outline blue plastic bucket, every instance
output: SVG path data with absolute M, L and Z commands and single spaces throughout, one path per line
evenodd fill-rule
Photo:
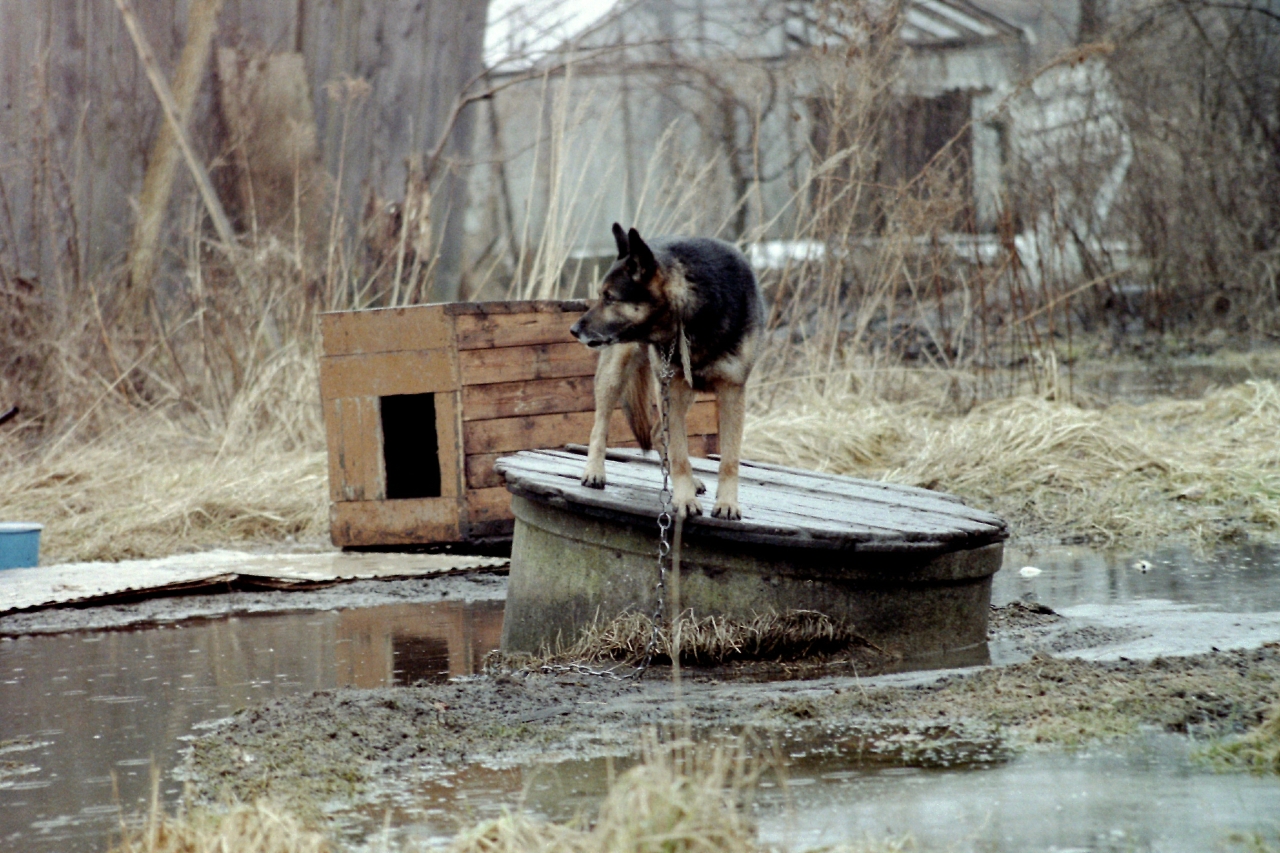
M 0 522 L 0 569 L 31 567 L 37 566 L 39 557 L 39 541 L 43 525 L 37 523 L 21 522 Z

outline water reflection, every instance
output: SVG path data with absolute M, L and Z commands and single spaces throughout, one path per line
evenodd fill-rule
M 1247 544 L 1198 556 L 1185 548 L 1161 548 L 1139 553 L 1097 551 L 1081 547 L 1059 546 L 1031 550 L 1007 546 L 1003 568 L 993 579 L 992 603 L 1002 604 L 1019 599 L 1037 601 L 1059 610 L 1082 604 L 1117 604 L 1140 600 L 1162 600 L 1199 606 L 1205 609 L 1245 613 L 1280 612 L 1280 548 L 1260 543 Z M 1030 565 L 1042 569 L 1042 574 L 1028 578 L 1020 577 L 1019 568 Z M 1134 566 L 1140 559 L 1149 564 L 1144 572 Z
M 130 813 L 142 808 L 149 795 L 152 764 L 162 770 L 161 796 L 172 802 L 181 788 L 170 776 L 186 739 L 200 722 L 227 716 L 239 708 L 278 696 L 341 686 L 372 687 L 474 673 L 485 653 L 499 645 L 502 601 L 391 605 L 358 610 L 245 616 L 136 630 L 3 638 L 0 649 L 0 849 L 32 851 L 97 851 L 117 822 L 119 807 Z

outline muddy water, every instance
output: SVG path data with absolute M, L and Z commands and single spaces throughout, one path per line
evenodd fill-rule
M 498 645 L 502 603 L 451 601 L 197 620 L 140 630 L 88 631 L 0 639 L 0 851 L 101 851 L 120 811 L 135 812 L 148 797 L 152 765 L 159 768 L 161 797 L 172 802 L 181 792 L 172 772 L 187 738 L 205 723 L 273 697 L 347 685 L 374 687 L 471 673 L 485 651 Z M 1209 774 L 1190 758 L 1196 744 L 1185 738 L 1154 734 L 1140 740 L 1074 752 L 1033 753 L 1015 757 L 981 744 L 949 743 L 924 762 L 873 756 L 858 742 L 787 743 L 791 763 L 789 792 L 767 787 L 760 792 L 757 815 L 764 839 L 799 850 L 846 840 L 911 832 L 925 849 L 1013 851 L 1036 850 L 1223 850 L 1231 832 L 1257 832 L 1280 839 L 1280 783 L 1275 778 Z M 1009 552 L 1005 570 L 996 575 L 994 601 L 1035 600 L 1065 611 L 1085 607 L 1133 608 L 1159 601 L 1216 613 L 1280 613 L 1280 552 L 1260 545 L 1199 557 L 1174 549 L 1120 556 L 1069 547 Z M 371 809 L 357 834 L 376 831 L 391 806 L 395 840 L 441 841 L 466 824 L 520 804 L 545 818 L 564 819 L 594 809 L 607 785 L 609 761 L 593 760 L 523 768 L 471 768 Z M 1033 578 L 1020 575 L 1022 565 L 1041 569 Z
M 101 851 L 122 807 L 127 814 L 142 808 L 150 794 L 152 767 L 158 768 L 161 797 L 172 802 L 182 791 L 172 772 L 188 737 L 205 722 L 228 716 L 237 709 L 282 695 L 343 686 L 374 687 L 474 673 L 484 654 L 497 646 L 501 628 L 501 601 L 386 605 L 352 610 L 229 617 L 145 629 L 0 638 L 0 850 L 47 851 Z
M 1280 838 L 1280 784 L 1273 778 L 1208 773 L 1195 762 L 1188 739 L 1154 732 L 1134 740 L 1093 746 L 1082 751 L 1030 753 L 1011 759 L 978 750 L 959 766 L 897 766 L 834 743 L 788 745 L 790 764 L 785 785 L 766 780 L 755 796 L 753 812 L 762 842 L 781 850 L 805 851 L 872 838 L 912 837 L 921 850 L 1021 853 L 1063 851 L 1160 851 L 1186 853 L 1247 848 L 1231 845 L 1232 835 Z M 393 813 L 394 829 L 367 842 L 366 849 L 426 847 L 446 842 L 462 825 L 491 817 L 516 806 L 545 819 L 564 821 L 593 812 L 608 785 L 610 762 L 602 759 L 506 770 L 471 768 L 444 783 L 421 787 L 414 804 Z M 612 772 L 622 772 L 630 762 L 615 760 Z
M 992 602 L 997 605 L 1020 599 L 1039 602 L 1060 611 L 1080 605 L 1122 605 L 1130 602 L 1159 600 L 1225 612 L 1256 613 L 1280 611 L 1280 548 L 1262 543 L 1251 543 L 1198 556 L 1184 548 L 1160 548 L 1138 553 L 1106 552 L 1080 547 L 1062 546 L 1036 549 L 1006 548 L 1004 567 L 993 579 Z M 1025 578 L 1020 572 L 1025 566 L 1039 569 L 1041 573 Z

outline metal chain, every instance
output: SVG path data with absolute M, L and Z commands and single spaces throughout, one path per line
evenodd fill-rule
M 659 449 L 662 484 L 659 494 L 660 510 L 657 519 L 659 538 L 657 553 L 658 578 L 655 588 L 656 603 L 652 619 L 652 630 L 642 661 L 632 672 L 620 675 L 615 672 L 616 668 L 595 669 L 583 664 L 543 664 L 538 670 L 547 674 L 573 673 L 608 678 L 619 681 L 640 678 L 650 667 L 658 646 L 665 604 L 667 574 L 671 556 L 670 532 L 675 514 L 669 455 L 670 427 L 670 384 L 675 375 L 675 360 L 678 338 L 662 354 L 657 373 L 660 386 L 660 408 Z

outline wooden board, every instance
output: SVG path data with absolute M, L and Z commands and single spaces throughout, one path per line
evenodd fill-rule
M 553 313 L 574 312 L 582 313 L 589 309 L 591 303 L 586 300 L 513 300 L 507 301 L 466 302 L 441 303 L 440 307 L 450 316 L 469 315 L 491 315 L 538 312 L 549 312 Z
M 559 412 L 594 411 L 593 376 L 573 377 L 496 383 L 484 385 L 464 386 L 462 393 L 463 421 L 482 420 Z
M 576 342 L 568 330 L 582 312 L 554 312 L 549 311 L 512 314 L 466 314 L 455 317 L 456 346 L 460 350 L 556 343 Z
M 359 396 L 324 401 L 323 408 L 329 452 L 330 498 L 334 501 L 373 501 L 385 498 L 385 476 L 383 472 L 383 447 L 379 397 Z
M 510 452 L 497 452 L 484 454 L 473 454 L 466 457 L 466 486 L 471 489 L 486 488 L 504 485 L 505 479 L 494 469 L 494 463 Z M 715 434 L 691 435 L 688 440 L 691 457 L 704 457 L 716 453 L 718 448 L 718 438 Z M 636 448 L 636 453 L 639 453 L 637 441 L 631 440 L 615 442 L 611 447 L 611 453 L 630 448 Z
M 461 384 L 466 385 L 585 376 L 594 376 L 598 353 L 576 341 L 568 342 L 488 349 L 466 350 L 459 352 L 458 359 Z
M 744 462 L 741 471 L 740 496 L 744 519 L 735 523 L 705 516 L 689 519 L 686 536 L 794 547 L 912 553 L 931 553 L 977 547 L 1007 539 L 1008 525 L 999 517 L 967 506 L 951 496 L 908 487 Z M 579 481 L 583 459 L 580 453 L 529 450 L 500 460 L 495 464 L 513 492 L 537 501 L 552 498 L 581 508 L 582 512 L 616 518 L 652 518 L 658 511 L 661 474 L 655 462 L 632 451 L 612 451 L 605 470 L 609 485 L 602 491 L 582 487 Z M 706 460 L 694 460 L 694 470 L 708 486 L 704 509 L 709 509 L 715 494 L 717 464 Z
M 451 350 L 434 350 L 390 352 L 361 355 L 327 356 L 320 360 L 320 382 L 322 399 L 330 399 L 361 396 L 381 396 L 430 393 L 455 390 L 457 386 L 456 354 Z
M 589 438 L 594 416 L 593 411 L 586 411 L 468 422 L 464 423 L 464 451 L 467 455 L 519 450 L 533 448 L 560 447 L 572 441 L 584 442 Z M 687 421 L 687 432 L 692 435 L 714 432 L 717 427 L 717 410 L 715 402 L 697 402 L 691 407 Z M 615 410 L 610 421 L 609 443 L 612 445 L 633 438 L 621 410 Z
M 344 501 L 331 504 L 331 538 L 335 545 L 342 547 L 406 544 L 424 544 L 459 541 L 462 537 L 459 522 L 460 507 L 457 499 L 444 497 L 404 500 Z
M 470 490 L 466 498 L 467 518 L 469 523 L 479 523 L 512 518 L 510 507 L 511 493 L 503 486 L 488 488 Z
M 327 313 L 321 315 L 323 351 L 326 356 L 352 355 L 411 350 L 453 349 L 453 320 L 437 305 L 416 306 Z

